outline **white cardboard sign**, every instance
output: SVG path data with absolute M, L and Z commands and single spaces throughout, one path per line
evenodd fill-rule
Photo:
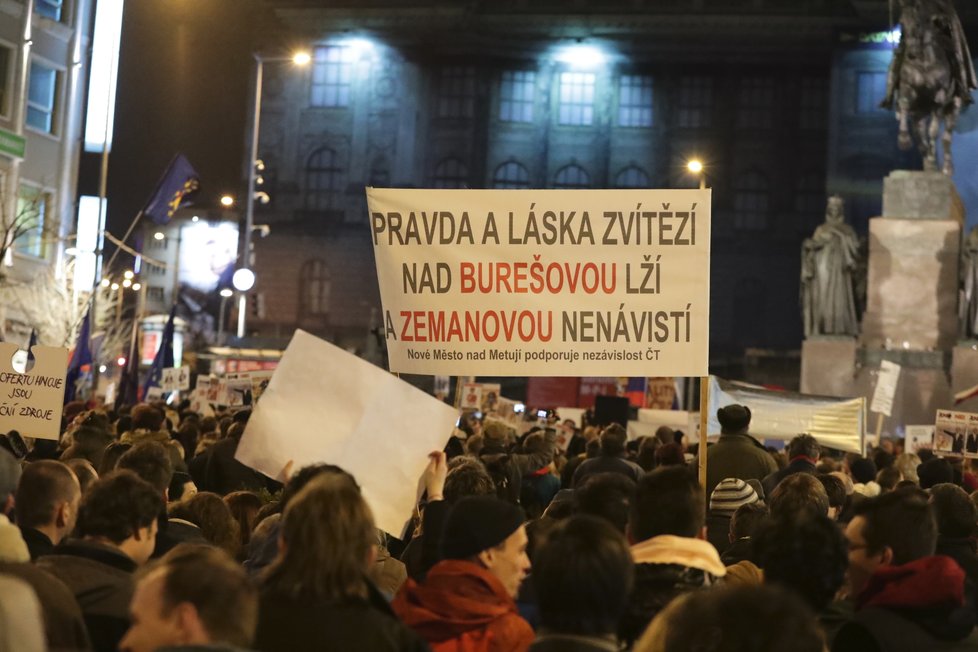
M 164 392 L 181 391 L 190 389 L 190 370 L 186 367 L 175 367 L 162 369 L 161 388 Z
M 25 373 L 20 373 L 14 369 L 11 362 L 19 348 L 16 344 L 0 341 L 0 433 L 16 429 L 22 436 L 59 440 L 68 360 L 68 350 L 64 348 L 36 345 L 32 348 L 35 358 L 33 369 Z
M 883 359 L 880 364 L 879 373 L 870 408 L 870 411 L 882 414 L 886 416 L 891 416 L 893 401 L 895 395 L 901 369 L 900 365 Z
M 340 466 L 355 476 L 374 514 L 377 526 L 390 533 L 399 533 L 413 510 L 418 478 L 427 464 L 427 453 L 443 449 L 458 417 L 457 410 L 377 367 L 304 331 L 297 330 L 248 422 L 235 456 L 239 461 L 271 477 L 277 477 L 291 459 L 296 470 L 309 464 L 327 462 Z

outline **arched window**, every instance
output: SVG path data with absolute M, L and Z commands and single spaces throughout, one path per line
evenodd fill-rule
M 302 265 L 300 275 L 301 282 L 300 299 L 300 317 L 319 317 L 327 314 L 329 310 L 331 291 L 331 274 L 325 262 L 321 259 L 313 259 L 307 261 Z
M 621 170 L 616 176 L 614 185 L 618 188 L 649 188 L 651 184 L 648 174 L 641 168 L 635 165 L 631 165 Z
M 558 170 L 555 176 L 554 183 L 554 187 L 560 189 L 570 189 L 589 188 L 591 183 L 589 174 L 579 165 L 572 163 Z
M 337 207 L 337 199 L 343 185 L 342 179 L 344 170 L 339 164 L 338 157 L 335 151 L 328 147 L 321 147 L 313 152 L 309 157 L 306 167 L 306 208 L 314 210 L 325 210 Z
M 375 157 L 371 165 L 369 173 L 368 185 L 374 187 L 386 187 L 390 186 L 390 166 L 386 157 L 382 155 Z
M 762 230 L 767 228 L 769 221 L 770 202 L 767 178 L 755 171 L 749 171 L 740 175 L 735 179 L 734 188 L 734 226 L 739 229 L 750 230 Z
M 529 174 L 527 169 L 521 164 L 515 161 L 511 160 L 500 165 L 495 169 L 492 184 L 492 188 L 503 189 L 516 189 L 529 188 Z
M 463 162 L 456 158 L 445 158 L 436 165 L 432 181 L 432 187 L 438 189 L 454 189 L 467 187 L 468 183 L 468 172 L 467 168 Z

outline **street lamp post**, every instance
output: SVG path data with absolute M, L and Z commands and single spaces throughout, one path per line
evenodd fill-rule
M 288 58 L 265 58 L 259 53 L 254 53 L 255 67 L 255 76 L 252 129 L 249 147 L 247 192 L 245 196 L 244 231 L 241 237 L 242 246 L 239 261 L 239 270 L 244 269 L 251 270 L 252 265 L 251 254 L 251 244 L 254 221 L 254 212 L 256 177 L 256 163 L 258 158 L 259 131 L 261 111 L 264 61 L 291 61 L 296 65 L 306 65 L 312 60 L 307 52 L 299 52 Z M 237 333 L 238 338 L 244 337 L 246 324 L 246 297 L 243 291 L 239 299 L 239 311 Z
M 229 288 L 223 288 L 220 292 L 221 298 L 217 340 L 218 345 L 223 345 L 224 341 L 224 335 L 226 312 L 226 305 L 229 298 L 233 295 L 233 291 Z

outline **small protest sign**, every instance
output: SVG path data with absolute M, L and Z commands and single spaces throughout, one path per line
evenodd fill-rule
M 295 468 L 322 462 L 334 463 L 354 475 L 371 507 L 378 527 L 398 535 L 413 509 L 418 478 L 426 465 L 428 452 L 443 449 L 458 417 L 456 409 L 348 352 L 298 329 L 249 420 L 235 455 L 239 461 L 271 477 L 277 477 L 290 460 Z
M 972 458 L 978 458 L 978 414 L 943 410 L 937 410 L 934 432 L 933 449 L 934 453 Z
M 23 436 L 55 440 L 59 438 L 69 351 L 65 348 L 35 345 L 32 349 L 36 362 L 31 370 L 24 373 L 15 370 L 12 361 L 19 348 L 16 344 L 0 341 L 0 432 L 16 430 Z
M 870 411 L 887 416 L 891 415 L 893 402 L 901 369 L 900 365 L 883 359 L 880 364 L 879 373 L 870 408 Z
M 190 389 L 190 370 L 186 367 L 172 367 L 162 369 L 161 386 L 162 392 L 182 391 Z
M 935 429 L 934 425 L 907 425 L 905 428 L 905 443 L 904 448 L 907 453 L 916 453 L 923 449 L 932 449 L 934 444 L 934 439 Z

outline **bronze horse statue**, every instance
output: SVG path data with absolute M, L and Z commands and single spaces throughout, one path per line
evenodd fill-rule
M 925 170 L 937 170 L 937 140 L 943 120 L 943 173 L 950 176 L 953 172 L 951 149 L 952 132 L 961 109 L 972 103 L 971 90 L 978 88 L 978 82 L 959 19 L 950 0 L 899 0 L 901 37 L 888 72 L 887 93 L 881 104 L 882 108 L 895 109 L 900 124 L 898 142 L 901 149 L 909 149 L 912 145 L 909 123 L 913 123 L 918 148 L 922 157 Z

